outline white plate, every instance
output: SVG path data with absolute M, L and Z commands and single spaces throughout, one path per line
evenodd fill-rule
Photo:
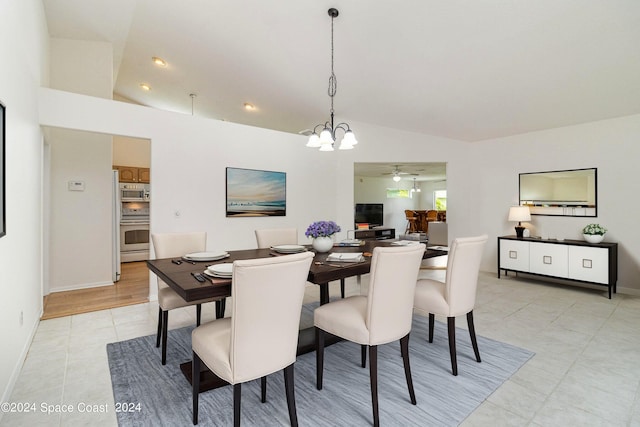
M 216 252 L 204 252 L 190 253 L 183 256 L 184 259 L 195 261 L 212 261 L 222 259 L 227 257 L 230 255 L 224 251 L 218 251 Z
M 275 245 L 277 246 L 272 246 L 272 249 L 276 251 L 276 252 L 285 253 L 295 253 L 307 251 L 305 247 L 300 245 Z
M 233 264 L 231 263 L 222 263 L 220 264 L 216 264 L 212 265 L 207 268 L 207 271 L 217 276 L 221 276 L 230 277 L 232 276 Z
M 219 278 L 229 279 L 232 278 L 232 275 L 219 275 L 208 270 L 206 270 L 205 269 L 204 274 L 210 277 Z

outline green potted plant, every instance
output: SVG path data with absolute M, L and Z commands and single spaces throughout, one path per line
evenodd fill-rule
M 589 224 L 583 228 L 582 233 L 583 231 L 583 236 L 586 241 L 590 243 L 599 243 L 603 241 L 605 233 L 607 232 L 607 229 L 599 224 Z

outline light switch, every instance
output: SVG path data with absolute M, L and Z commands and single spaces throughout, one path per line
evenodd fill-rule
M 85 185 L 84 181 L 68 181 L 68 190 L 71 191 L 84 191 L 85 187 Z

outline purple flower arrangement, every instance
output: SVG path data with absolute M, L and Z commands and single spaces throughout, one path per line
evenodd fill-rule
M 310 224 L 305 233 L 306 236 L 314 238 L 321 237 L 328 237 L 342 230 L 334 221 L 317 221 Z

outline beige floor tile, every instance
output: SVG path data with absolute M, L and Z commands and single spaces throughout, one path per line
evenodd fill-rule
M 527 420 L 531 419 L 544 402 L 546 395 L 519 384 L 511 380 L 507 380 L 503 385 L 490 396 L 487 400 L 500 408 L 507 410 Z
M 489 401 L 485 401 L 466 419 L 459 425 L 462 427 L 481 427 L 490 426 L 513 427 L 520 427 L 528 424 L 526 419 Z

